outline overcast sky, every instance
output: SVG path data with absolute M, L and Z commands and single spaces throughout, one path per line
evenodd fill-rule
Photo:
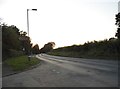
M 2 18 L 2 22 L 4 22 L 9 25 L 14 25 L 18 27 L 19 29 L 27 32 L 27 9 L 37 9 L 37 11 L 29 11 L 29 22 L 30 26 L 29 28 L 30 32 L 30 36 L 32 40 L 32 43 L 37 44 L 35 43 L 39 44 L 40 48 L 44 46 L 44 44 L 45 44 L 52 41 L 56 43 L 56 47 L 71 46 L 69 45 L 78 44 L 82 44 L 88 41 L 92 41 L 94 40 L 98 41 L 101 40 L 108 39 L 115 36 L 115 33 L 117 28 L 115 25 L 115 16 L 118 12 L 118 1 L 120 0 L 0 0 L 0 18 Z

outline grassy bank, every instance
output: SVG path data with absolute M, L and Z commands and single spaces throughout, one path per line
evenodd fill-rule
M 47 54 L 57 56 L 69 57 L 82 58 L 95 59 L 105 59 L 114 60 L 112 59 L 117 60 L 118 59 L 118 55 L 116 54 L 109 54 L 111 55 L 105 54 L 99 54 L 91 52 L 86 53 L 74 52 L 50 52 Z
M 114 39 L 110 40 L 106 40 L 100 41 L 89 42 L 82 45 L 75 45 L 63 47 L 55 49 L 54 49 L 50 52 L 47 54 L 58 56 L 72 57 L 83 58 L 90 58 L 94 59 L 92 58 L 97 59 L 95 58 L 100 59 L 116 59 L 120 58 L 120 48 L 118 40 Z
M 28 61 L 28 57 L 26 56 L 18 56 L 20 57 L 16 57 L 10 58 L 6 60 L 5 61 L 6 64 L 12 67 L 14 71 L 22 71 L 30 67 L 31 66 L 35 65 L 41 62 L 40 61 L 40 60 L 34 57 L 33 58 L 32 56 L 30 61 Z

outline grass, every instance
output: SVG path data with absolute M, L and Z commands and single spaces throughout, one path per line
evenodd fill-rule
M 31 66 L 35 65 L 41 62 L 40 61 L 40 60 L 34 57 L 31 57 L 30 61 L 28 61 L 28 57 L 26 56 L 18 56 L 20 57 L 16 57 L 10 58 L 6 60 L 5 61 L 6 64 L 12 67 L 14 71 L 22 71 L 30 67 Z
M 78 52 L 70 51 L 66 52 L 62 51 L 54 51 L 56 52 L 51 52 L 47 53 L 50 55 L 59 56 L 69 57 L 82 58 L 95 59 L 100 59 L 113 60 L 117 60 L 118 59 L 118 55 L 116 54 L 115 54 L 101 53 L 100 51 L 98 52 L 91 51 L 85 52 Z

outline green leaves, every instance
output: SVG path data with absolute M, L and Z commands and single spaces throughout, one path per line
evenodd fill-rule
M 88 42 L 82 45 L 76 45 L 64 47 L 59 48 L 55 49 L 48 53 L 48 54 L 60 56 L 64 56 L 75 57 L 90 58 L 94 58 L 109 59 L 117 59 L 117 58 L 119 55 L 117 49 L 118 51 L 118 40 L 114 38 L 109 39 L 111 40 L 96 41 L 92 42 Z
M 32 53 L 34 54 L 38 54 L 39 52 L 39 47 L 37 43 L 36 45 L 32 47 Z
M 115 35 L 120 41 L 120 13 L 117 14 L 115 20 L 116 18 L 116 23 L 115 23 L 118 27 L 117 31 Z
M 27 33 L 23 31 L 21 31 L 15 26 L 14 25 L 8 26 L 4 24 L 2 26 L 2 45 L 3 57 L 2 55 L 3 59 L 9 57 L 11 57 L 11 53 L 13 57 L 16 56 L 17 52 L 20 51 L 22 51 L 19 53 L 23 54 L 23 52 L 26 53 L 27 55 L 29 48 L 30 50 L 31 45 L 32 46 L 30 42 L 31 42 L 30 39 L 30 37 L 26 36 Z M 21 40 L 19 39 L 21 36 L 27 38 L 25 40 Z M 10 51 L 11 49 L 15 51 Z M 23 47 L 25 50 L 23 51 Z M 14 54 L 16 55 L 13 55 Z
M 45 53 L 49 52 L 55 47 L 55 43 L 53 42 L 48 42 L 48 43 L 44 45 L 44 47 L 40 49 L 40 53 Z

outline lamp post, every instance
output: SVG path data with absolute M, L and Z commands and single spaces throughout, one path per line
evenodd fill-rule
M 37 9 L 27 9 L 27 26 L 28 36 L 29 38 L 29 11 L 37 11 Z M 29 45 L 28 52 L 28 59 L 30 62 L 30 47 Z
M 27 25 L 28 33 L 28 37 L 29 35 L 29 12 L 28 11 L 37 11 L 37 9 L 27 9 Z

